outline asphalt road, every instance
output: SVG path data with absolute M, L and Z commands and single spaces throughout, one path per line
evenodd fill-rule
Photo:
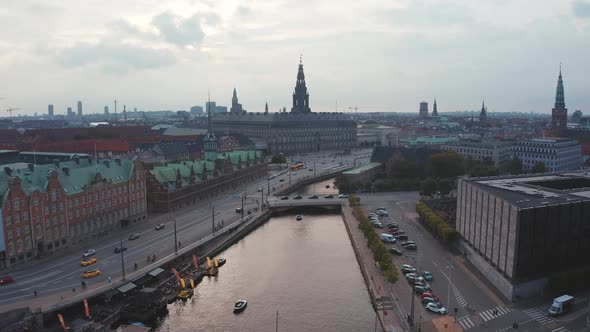
M 174 252 L 175 247 L 173 219 L 176 219 L 177 240 L 186 244 L 204 237 L 212 233 L 211 203 L 215 211 L 215 223 L 222 223 L 227 226 L 241 219 L 241 214 L 236 212 L 236 208 L 241 207 L 240 195 L 246 193 L 247 198 L 244 203 L 244 210 L 252 209 L 259 206 L 262 196 L 258 189 L 263 187 L 265 198 L 268 185 L 277 189 L 288 184 L 288 172 L 280 175 L 281 171 L 269 171 L 269 180 L 264 177 L 230 192 L 206 202 L 200 202 L 184 210 L 147 219 L 141 227 L 128 230 L 122 230 L 106 239 L 91 242 L 87 247 L 80 250 L 72 248 L 61 251 L 50 259 L 27 265 L 10 273 L 16 280 L 12 283 L 1 287 L 0 305 L 29 299 L 33 300 L 33 292 L 37 291 L 39 296 L 61 293 L 75 288 L 80 291 L 82 279 L 90 286 L 96 283 L 104 283 L 110 276 L 114 282 L 122 277 L 121 255 L 114 253 L 114 247 L 119 246 L 121 240 L 127 249 L 124 253 L 125 270 L 127 274 L 134 271 L 135 262 L 139 268 L 145 267 L 147 257 L 154 254 L 158 257 L 163 257 Z M 350 163 L 367 163 L 370 152 L 364 151 L 353 151 L 352 155 L 331 159 L 329 151 L 300 157 L 307 164 L 316 160 L 317 173 L 326 170 Z M 91 248 L 96 250 L 97 263 L 84 267 L 80 265 L 82 252 Z M 308 168 L 291 173 L 291 182 L 311 173 Z M 82 278 L 83 271 L 99 269 L 103 274 L 92 278 Z M 137 239 L 128 241 L 128 235 L 137 232 L 141 236 Z M 166 225 L 164 229 L 154 231 L 154 225 L 161 222 Z

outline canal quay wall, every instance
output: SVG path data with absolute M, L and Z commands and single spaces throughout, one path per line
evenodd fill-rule
M 337 169 L 331 170 L 326 170 L 320 173 L 313 176 L 306 176 L 302 179 L 300 178 L 295 182 L 279 188 L 275 190 L 273 194 L 277 196 L 287 195 L 307 185 L 326 180 L 338 175 L 347 170 L 353 168 L 352 166 L 345 166 Z

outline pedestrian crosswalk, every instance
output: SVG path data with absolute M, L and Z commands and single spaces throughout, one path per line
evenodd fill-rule
M 460 319 L 457 321 L 464 331 L 465 330 L 475 327 L 475 323 L 468 317 L 466 317 L 461 319 Z
M 487 310 L 480 313 L 479 314 L 483 321 L 487 321 L 499 316 L 506 314 L 511 311 L 511 309 L 501 306 L 497 306 L 499 307 L 492 308 Z
M 539 309 L 535 308 L 533 308 L 522 311 L 534 320 L 538 322 L 539 324 L 544 325 L 548 324 L 554 321 L 554 319 L 550 317 L 544 312 Z
M 454 284 L 452 284 L 453 292 L 456 298 L 458 303 L 461 307 L 465 307 L 468 303 L 461 294 Z
M 558 328 L 554 329 L 550 332 L 570 332 L 570 330 L 565 327 L 560 327 Z

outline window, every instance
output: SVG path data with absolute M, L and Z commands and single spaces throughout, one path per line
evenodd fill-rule
M 42 230 L 41 225 L 37 225 L 36 228 L 36 235 L 37 239 L 38 239 L 42 238 L 43 234 L 42 235 Z
M 7 233 L 7 239 L 10 240 L 13 238 L 13 234 L 11 230 L 8 230 Z
M 5 222 L 7 226 L 11 225 L 12 221 L 12 220 L 11 216 L 7 216 L 5 219 Z
M 26 225 L 24 229 L 25 235 L 28 235 L 30 231 L 30 229 L 29 225 Z
M 28 212 L 24 212 L 22 215 L 22 217 L 23 221 L 27 221 L 29 220 L 29 216 Z
M 14 217 L 14 222 L 15 224 L 20 222 L 20 215 L 18 214 L 17 213 Z
M 17 227 L 15 231 L 16 235 L 17 238 L 21 236 L 21 228 L 19 227 Z

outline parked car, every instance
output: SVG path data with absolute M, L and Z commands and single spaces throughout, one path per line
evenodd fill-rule
M 430 292 L 425 292 L 421 294 L 422 299 L 423 298 L 427 297 L 431 298 L 435 300 L 435 302 L 440 302 L 440 298 L 439 297 L 435 295 Z
M 406 234 L 404 230 L 398 229 L 397 231 L 393 231 L 392 234 L 395 236 L 401 235 L 405 235 Z
M 348 198 L 348 195 L 346 194 L 340 194 L 339 193 L 338 198 Z
M 287 200 L 290 198 L 287 196 L 283 196 L 279 199 L 282 200 Z
M 278 181 L 283 182 L 286 180 L 283 178 L 282 178 Z
M 80 263 L 81 266 L 86 266 L 91 265 L 97 262 L 96 258 L 84 258 Z
M 257 187 L 257 192 L 262 192 L 263 190 L 262 186 L 261 188 L 260 186 L 258 189 Z
M 414 244 L 416 243 L 413 241 L 405 241 L 401 243 L 402 248 L 403 247 L 407 245 Z
M 331 194 L 327 194 L 329 195 L 324 196 L 324 198 L 329 199 L 331 199 L 335 197 Z
M 417 245 L 415 244 L 409 244 L 405 246 L 403 246 L 404 249 L 409 250 L 417 250 Z
M 402 241 L 406 241 L 408 240 L 408 236 L 404 234 L 400 234 L 402 235 L 398 235 L 396 236 L 397 240 Z
M 440 302 L 431 297 L 422 297 L 422 303 L 425 305 L 429 303 L 438 303 Z M 424 292 L 423 294 L 425 294 Z
M 388 224 L 387 222 L 387 227 L 390 228 L 399 228 L 399 224 L 395 222 L 389 222 Z
M 236 209 L 236 213 L 242 213 L 243 211 L 244 210 L 240 207 L 239 207 L 237 208 Z
M 165 226 L 165 224 L 158 224 L 155 226 L 155 230 L 160 230 L 164 228 Z
M 424 271 L 422 272 L 422 276 L 423 276 L 425 280 L 430 281 L 434 280 L 433 279 L 433 278 L 432 274 L 428 271 Z
M 308 196 L 308 199 L 318 199 L 318 196 L 316 195 L 312 195 Z
M 378 222 L 372 221 L 372 225 L 377 228 L 384 228 L 382 223 Z
M 82 255 L 83 258 L 90 257 L 90 256 L 94 256 L 96 254 L 96 250 L 92 249 L 89 249 L 85 251 Z
M 431 290 L 429 286 L 425 286 L 417 285 L 413 287 L 415 288 L 414 289 L 415 293 L 420 295 L 424 293 L 425 292 L 430 292 L 430 290 Z
M 390 252 L 396 255 L 401 256 L 403 255 L 403 251 L 399 250 L 401 249 L 395 248 L 390 248 Z
M 0 285 L 3 285 L 8 284 L 14 282 L 14 278 L 10 275 L 6 275 L 0 278 Z
M 130 240 L 134 240 L 140 237 L 140 234 L 138 233 L 134 233 L 130 235 L 128 239 Z
M 294 199 L 302 199 L 302 196 L 301 195 L 297 195 L 292 198 Z
M 408 273 L 415 273 L 416 271 L 416 269 L 412 266 L 407 264 L 403 264 L 401 268 L 402 272 L 407 274 Z
M 122 250 L 120 246 L 116 246 L 118 247 L 114 247 L 114 252 L 117 253 L 121 253 L 121 251 L 126 251 L 127 249 L 127 247 L 122 247 Z
M 445 308 L 441 305 L 443 304 L 431 302 L 426 305 L 426 309 L 432 312 L 437 313 L 441 315 L 445 315 L 447 313 L 446 308 Z
M 82 275 L 85 278 L 89 278 L 97 276 L 101 274 L 101 271 L 97 269 L 95 270 L 84 271 Z

